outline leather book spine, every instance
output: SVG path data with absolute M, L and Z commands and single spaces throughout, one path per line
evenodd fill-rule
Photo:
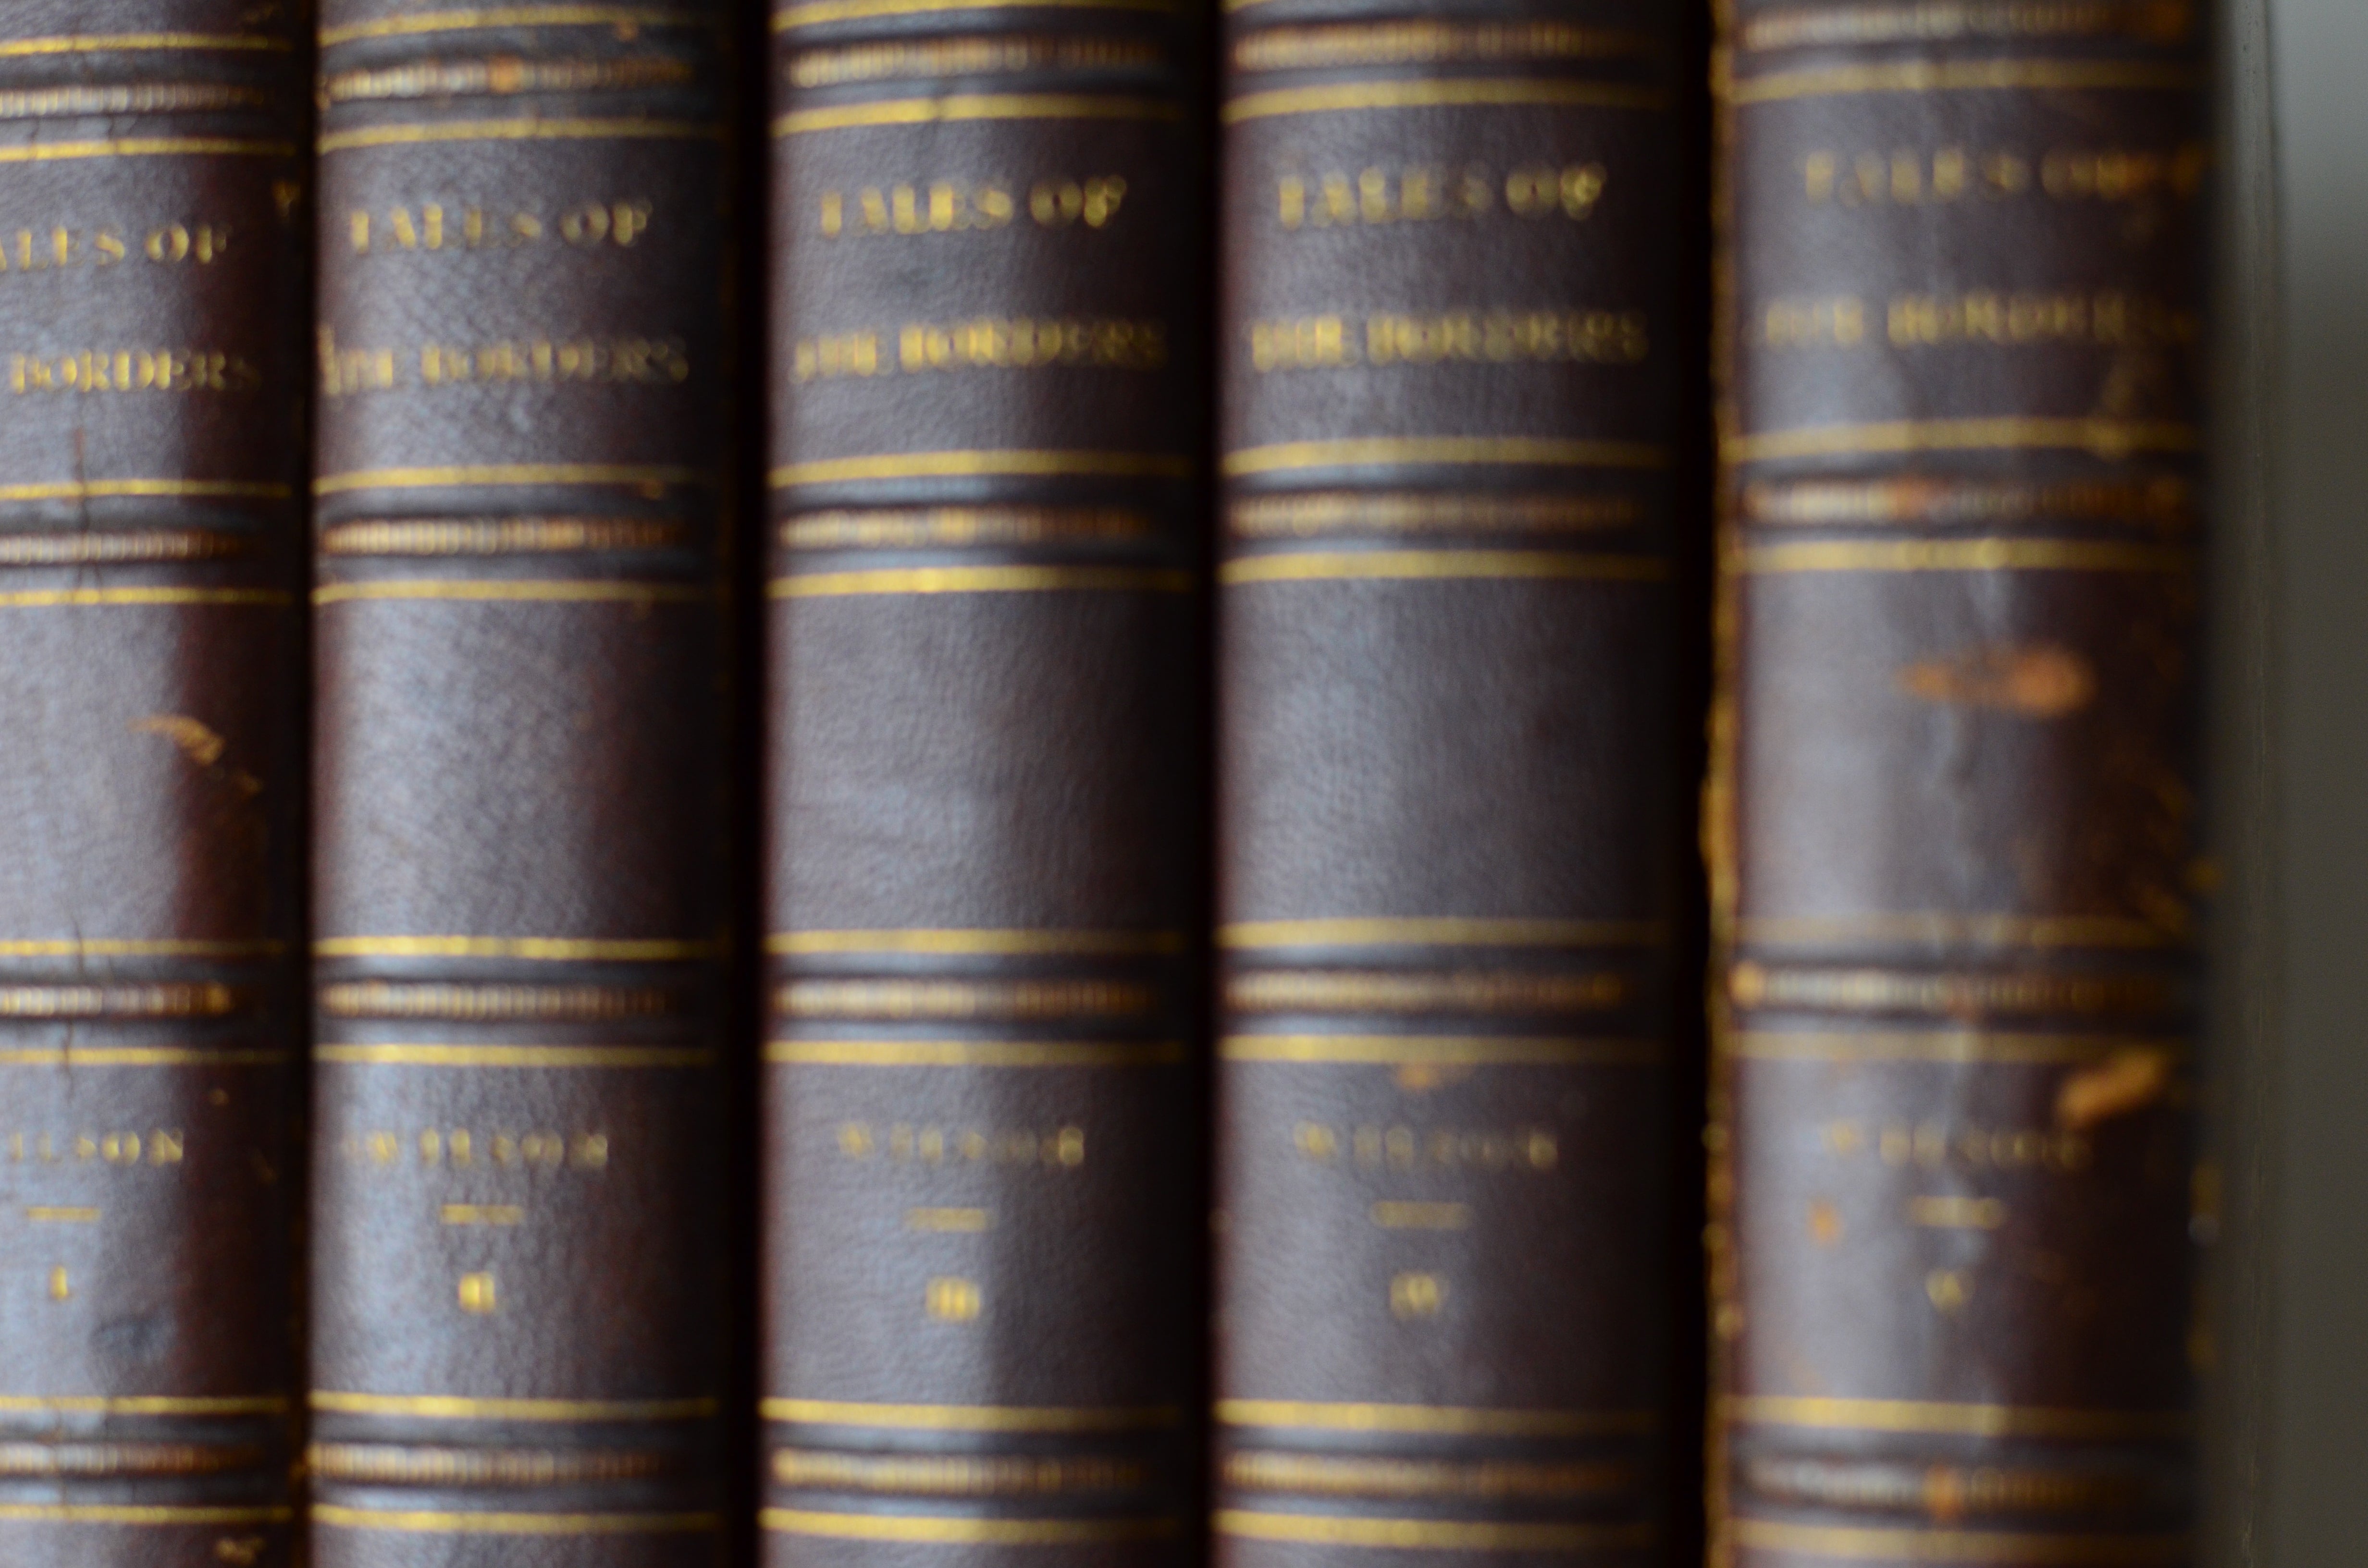
M 1664 1562 L 1668 1388 L 1668 1108 L 1676 881 L 1678 550 L 1672 521 L 1684 376 L 1679 25 L 1666 6 L 1611 0 L 1521 6 L 1254 0 L 1229 9 L 1222 61 L 1219 668 L 1216 1560 L 1229 1568 L 1506 1561 L 1627 1565 Z
M 726 7 L 426 7 L 387 0 L 332 0 L 321 17 L 314 881 L 315 1098 L 312 1428 L 313 1556 L 323 1568 L 531 1563 L 634 1568 L 722 1561 L 729 1299 L 723 1134 L 728 1119 L 725 543 L 730 473 Z
M 766 969 L 761 1236 L 763 1557 L 768 1563 L 1183 1563 L 1193 1544 L 1201 1372 L 1199 933 L 1202 916 L 1199 476 L 1205 437 L 1201 20 L 1189 5 L 962 6 L 899 0 L 797 0 L 774 11 L 768 506 Z
M 303 378 L 302 299 L 308 213 L 302 35 L 290 13 L 212 0 L 93 0 L 82 6 L 12 6 L 0 19 L 0 1561 L 32 1568 L 287 1563 L 295 1532 L 289 1489 L 300 1334 L 294 1289 L 303 1020 L 293 967 L 301 937 Z
M 2209 1236 L 2213 1179 L 2192 1155 L 2194 967 L 2202 892 L 2195 717 L 2209 126 L 2204 6 L 2181 3 L 1952 6 L 1736 0 L 1720 13 L 1722 669 L 1707 822 L 1720 956 L 1710 1153 L 1713 1562 L 1741 1568 L 1929 1562 L 2174 1564 L 2192 1561 L 2192 1363 L 2209 1354 L 2208 1328 L 2191 1314 L 2195 1243 Z

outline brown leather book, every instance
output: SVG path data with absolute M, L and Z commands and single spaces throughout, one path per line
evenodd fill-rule
M 1746 1568 L 1907 1562 L 2172 1564 L 2189 1562 L 2191 1365 L 2209 1346 L 2191 1311 L 2192 1237 L 2209 1233 L 2212 1179 L 2191 1163 L 2192 952 L 2206 869 L 2196 860 L 2197 516 L 2208 137 L 2202 5 L 1935 6 L 1736 1 L 1721 16 L 1723 671 L 1708 824 L 1723 959 L 1711 1141 L 1713 1562 Z
M 313 1560 L 324 1567 L 535 1563 L 614 1568 L 718 1561 L 728 1301 L 724 1282 L 726 665 L 720 559 L 728 478 L 724 6 L 428 8 L 385 0 L 333 0 L 321 16 L 314 943 L 317 1020 L 312 1448 Z
M 918 0 L 795 0 L 774 11 L 769 477 L 761 1516 L 769 1563 L 1182 1562 L 1193 1536 L 1201 1322 L 1198 950 L 1202 902 L 1199 598 L 1206 168 L 1193 7 L 1182 5 L 967 6 Z
M 1228 10 L 1223 73 L 1219 917 L 1221 1033 L 1217 1144 L 1216 1558 L 1230 1568 L 1505 1560 L 1633 1565 L 1667 1560 L 1661 1506 L 1669 1367 L 1666 1157 L 1679 778 L 1673 654 L 1679 634 L 1672 516 L 1684 348 L 1677 18 L 1656 0 L 1520 6 L 1251 0 Z
M 295 1528 L 288 1490 L 300 1337 L 292 1292 L 302 1020 L 295 977 L 302 829 L 301 523 L 303 251 L 309 233 L 301 38 L 290 16 L 216 0 L 93 0 L 82 6 L 12 6 L 0 18 L 0 1562 L 33 1567 L 286 1563 Z

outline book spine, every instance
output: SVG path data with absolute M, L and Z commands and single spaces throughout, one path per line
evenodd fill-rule
M 1671 517 L 1683 366 L 1676 20 L 1658 4 L 1406 6 L 1260 0 L 1231 10 L 1224 45 L 1220 448 L 1224 493 L 1220 574 L 1216 1557 L 1230 1568 L 1424 1561 L 1661 1562 L 1668 1368 L 1666 1168 L 1679 737 L 1673 656 L 1679 606 Z
M 538 6 L 424 11 L 389 0 L 333 0 L 322 16 L 316 551 L 315 1122 L 312 1478 L 313 1560 L 326 1568 L 525 1562 L 622 1568 L 722 1559 L 721 1426 L 729 1329 L 724 1279 L 726 666 L 721 566 L 729 485 L 724 7 Z
M 284 1564 L 295 1535 L 288 1485 L 299 1337 L 292 1282 L 303 1016 L 294 981 L 302 834 L 302 256 L 309 220 L 301 42 L 293 18 L 214 0 L 95 0 L 81 7 L 11 7 L 0 25 L 0 1561 L 28 1564 Z
M 1708 1231 L 1716 1394 L 1711 1450 L 1713 1562 L 1746 1568 L 1945 1561 L 2178 1564 L 2191 1560 L 2191 1364 L 2209 1345 L 2191 1312 L 2192 1241 L 2209 1234 L 2211 1177 L 2192 1165 L 2192 956 L 2207 868 L 2197 859 L 2198 549 L 2208 129 L 2203 6 L 2177 3 L 1925 7 L 1736 0 L 1720 14 L 1722 672 L 1707 820 L 1720 945 Z
M 1201 917 L 1198 470 L 1205 434 L 1200 306 L 1204 166 L 1196 19 L 1188 6 L 973 7 L 802 0 L 775 11 L 768 790 L 761 1516 L 767 1562 L 1182 1562 L 1190 1552 L 1201 1338 L 1197 932 Z

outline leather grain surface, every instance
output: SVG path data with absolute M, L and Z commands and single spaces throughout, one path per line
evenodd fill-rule
M 1190 1551 L 1200 1381 L 1200 742 L 1199 474 L 1203 445 L 1203 150 L 1194 19 L 1188 6 L 974 6 L 824 2 L 775 11 L 768 623 L 766 1045 L 763 1173 L 762 1550 L 770 1563 L 1181 1562 Z
M 1219 721 L 1219 1070 L 1215 1558 L 1233 1568 L 1383 1562 L 1658 1562 L 1668 1369 L 1665 1173 L 1677 769 L 1672 477 L 1679 434 L 1679 28 L 1661 6 L 1619 3 L 1408 7 L 1261 0 L 1230 10 L 1224 40 L 1220 445 L 1224 475 Z
M 2209 1237 L 2213 1180 L 2191 1151 L 2192 956 L 2208 869 L 2196 859 L 2195 694 L 2206 142 L 2202 7 L 2180 4 L 1983 8 L 1740 3 L 1722 17 L 1722 203 L 1723 676 L 1707 822 L 1722 958 L 1711 1141 L 1713 1561 L 1747 1568 L 1922 1561 L 2174 1563 L 2189 1561 L 2191 1369 L 2210 1349 L 2190 1304 L 2193 1243 Z
M 303 790 L 300 746 L 302 346 L 288 303 L 302 297 L 307 227 L 299 18 L 284 9 L 185 0 L 14 5 L 0 20 L 0 1561 L 40 1567 L 286 1562 L 293 1529 L 288 1488 L 299 1332 L 292 1292 L 302 1024 L 293 982 Z
M 336 1564 L 666 1565 L 720 1560 L 726 1366 L 725 664 L 721 574 L 728 415 L 725 7 L 446 7 L 342 0 L 321 16 L 316 634 L 315 1091 L 312 1482 L 313 1561 Z

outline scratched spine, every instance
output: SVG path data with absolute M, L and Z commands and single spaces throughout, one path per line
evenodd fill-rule
M 1107 6 L 800 1 L 775 11 L 768 662 L 761 1539 L 768 1563 L 1182 1563 L 1190 1551 L 1201 1352 L 1197 929 L 1201 915 L 1197 470 L 1205 436 L 1201 308 L 1204 156 L 1195 8 L 1161 0 Z
M 1719 8 L 1721 668 L 1706 825 L 1718 946 L 1708 1239 L 1714 1363 L 1710 1459 L 1713 1562 L 1736 1568 L 1932 1562 L 2178 1564 L 2192 1561 L 2191 1369 L 2210 1348 L 2191 1308 L 2193 1243 L 2209 1235 L 2211 1176 L 2192 1166 L 2192 1021 L 2197 896 L 2195 703 L 2206 146 L 2204 7 L 2180 0 L 1978 6 L 1733 0 Z
M 286 1563 L 294 1533 L 288 1484 L 299 1340 L 292 1282 L 302 1020 L 292 966 L 300 927 L 302 328 L 289 303 L 301 296 L 307 227 L 301 40 L 292 20 L 208 0 L 106 0 L 79 7 L 13 7 L 0 25 L 0 1561 L 36 1567 Z
M 1673 467 L 1680 435 L 1682 228 L 1674 104 L 1688 68 L 1668 7 L 1618 0 L 1517 6 L 1249 0 L 1227 7 L 1223 69 L 1218 920 L 1216 1559 L 1227 1568 L 1504 1561 L 1632 1565 L 1666 1561 L 1667 1112 L 1679 769 Z
M 720 1561 L 727 1303 L 723 1178 L 726 749 L 722 572 L 728 471 L 724 6 L 426 8 L 387 0 L 331 0 L 321 19 L 315 733 L 313 1560 L 320 1564 L 637 1567 Z

